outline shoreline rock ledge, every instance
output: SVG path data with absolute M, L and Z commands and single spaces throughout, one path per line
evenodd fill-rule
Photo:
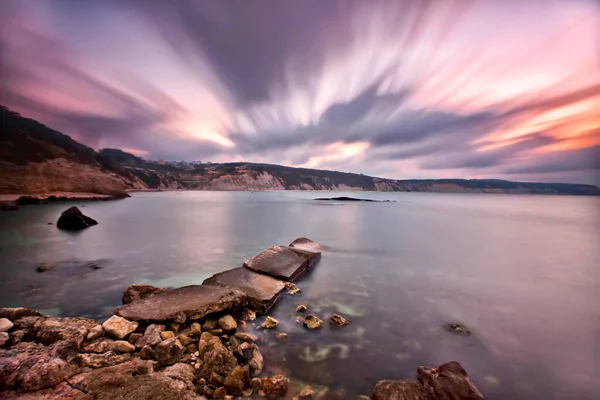
M 235 396 L 276 399 L 291 398 L 293 394 L 287 393 L 288 379 L 281 375 L 268 376 L 263 372 L 265 360 L 246 321 L 252 321 L 256 312 L 265 313 L 284 290 L 286 282 L 292 281 L 315 265 L 320 257 L 317 244 L 303 237 L 301 250 L 286 246 L 272 246 L 240 267 L 214 275 L 202 284 L 173 289 L 157 288 L 147 285 L 132 285 L 124 292 L 123 303 L 110 318 L 101 322 L 86 318 L 67 317 L 61 318 L 50 317 L 24 308 L 0 308 L 0 399 L 46 400 L 148 400 L 159 399 L 200 400 L 210 398 L 231 399 Z M 377 400 L 476 400 L 479 392 L 471 383 L 459 363 L 451 363 L 436 369 L 419 368 L 419 381 L 383 381 L 376 384 L 372 399 Z

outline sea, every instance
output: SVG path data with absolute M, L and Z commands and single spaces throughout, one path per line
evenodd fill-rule
M 280 321 L 277 331 L 289 334 L 286 341 L 277 341 L 272 332 L 259 332 L 267 373 L 283 373 L 300 385 L 309 385 L 328 399 L 355 399 L 360 395 L 369 395 L 377 380 L 415 378 L 418 365 L 435 366 L 458 360 L 487 399 L 600 399 L 600 197 L 485 194 L 290 192 L 195 192 L 133 193 L 131 198 L 116 201 L 63 203 L 21 207 L 18 211 L 0 212 L 0 306 L 26 306 L 54 316 L 84 316 L 102 320 L 111 315 L 129 284 L 142 283 L 170 287 L 198 284 L 216 272 L 241 266 L 244 261 L 273 244 L 287 244 L 302 235 L 326 246 L 319 264 L 296 282 L 302 293 L 286 295 L 267 313 Z M 55 225 L 61 211 L 74 204 L 100 224 L 76 233 L 58 230 Z M 308 331 L 297 322 L 296 305 L 308 305 L 308 311 L 326 321 L 335 312 L 350 320 L 348 327 L 335 329 L 327 323 L 320 331 Z M 315 201 L 317 197 L 349 196 L 391 202 L 363 202 Z M 447 324 L 461 324 L 472 333 L 466 337 L 444 330 Z M 35 269 L 44 262 L 55 267 L 41 274 Z

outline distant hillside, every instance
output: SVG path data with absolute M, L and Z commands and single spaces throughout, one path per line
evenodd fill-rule
M 98 193 L 109 194 L 125 190 L 279 190 L 387 191 L 441 192 L 516 193 L 590 195 L 600 195 L 600 188 L 590 185 L 547 183 L 523 183 L 489 179 L 485 180 L 444 179 L 434 180 L 395 180 L 371 177 L 360 174 L 252 163 L 193 164 L 184 162 L 166 164 L 145 160 L 134 155 L 117 149 L 104 149 L 97 152 L 61 133 L 4 107 L 0 137 L 0 193 L 45 193 L 57 191 Z

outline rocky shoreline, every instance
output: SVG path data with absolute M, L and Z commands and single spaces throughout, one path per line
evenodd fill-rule
M 286 340 L 286 334 L 277 330 L 278 321 L 269 316 L 262 317 L 284 293 L 294 295 L 301 291 L 292 282 L 319 262 L 323 247 L 307 238 L 298 238 L 287 246 L 272 246 L 246 261 L 243 266 L 219 273 L 205 280 L 203 284 L 171 289 L 158 288 L 147 285 L 131 285 L 123 294 L 123 305 L 117 308 L 114 315 L 101 323 L 87 318 L 54 318 L 23 308 L 0 308 L 0 399 L 129 399 L 222 399 L 245 398 L 295 399 L 319 398 L 310 387 L 292 388 L 287 377 L 280 374 L 265 376 L 264 361 L 255 331 L 275 329 L 277 339 Z M 419 366 L 417 380 L 381 381 L 375 385 L 371 398 L 375 400 L 474 400 L 483 398 L 458 362 L 450 362 L 436 369 Z M 299 306 L 294 311 L 306 329 L 320 329 L 325 323 L 316 314 L 302 317 L 307 310 L 307 306 Z M 352 322 L 336 314 L 329 318 L 329 323 L 341 328 Z
M 37 194 L 21 195 L 17 194 L 11 195 L 6 194 L 0 195 L 0 211 L 16 211 L 22 206 L 37 205 L 61 202 L 90 201 L 103 201 L 118 200 L 130 197 L 130 195 L 124 191 L 111 194 L 82 193 L 70 192 L 56 192 Z

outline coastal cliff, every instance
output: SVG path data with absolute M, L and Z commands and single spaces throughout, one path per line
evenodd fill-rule
M 33 194 L 63 192 L 71 192 L 105 194 L 118 194 L 125 191 L 148 190 L 302 190 L 415 192 L 467 193 L 559 194 L 576 195 L 600 195 L 600 188 L 592 185 L 549 183 L 525 183 L 491 179 L 477 180 L 453 179 L 421 180 L 398 180 L 372 177 L 361 174 L 245 162 L 227 163 L 201 163 L 149 161 L 118 149 L 104 149 L 97 151 L 78 142 L 66 135 L 0 105 L 3 114 L 0 138 L 0 194 Z

